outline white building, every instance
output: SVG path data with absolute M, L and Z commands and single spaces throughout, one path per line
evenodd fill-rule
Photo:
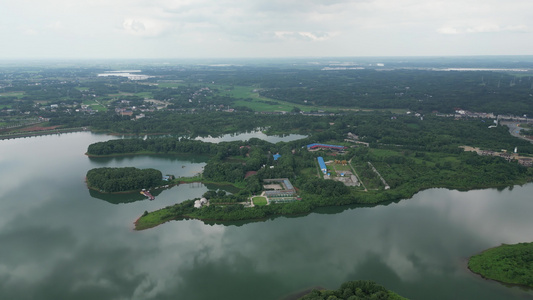
M 208 200 L 205 198 L 201 198 L 200 200 L 196 200 L 194 204 L 194 207 L 197 208 L 201 208 L 203 206 L 208 204 Z

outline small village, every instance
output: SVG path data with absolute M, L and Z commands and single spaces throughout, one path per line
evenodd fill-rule
M 475 152 L 479 155 L 486 156 L 494 156 L 503 158 L 508 161 L 517 161 L 521 165 L 528 167 L 533 166 L 533 158 L 527 156 L 523 156 L 519 155 L 518 150 L 516 147 L 512 153 L 510 153 L 504 150 L 498 152 L 498 151 L 483 150 L 479 148 L 475 147 L 465 146 L 460 146 L 466 151 Z

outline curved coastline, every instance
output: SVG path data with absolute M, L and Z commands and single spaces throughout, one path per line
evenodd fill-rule
M 269 205 L 262 207 L 245 207 L 241 205 L 232 204 L 227 206 L 213 205 L 199 209 L 193 209 L 184 206 L 187 201 L 160 209 L 146 214 L 151 217 L 149 222 L 145 223 L 146 215 L 141 216 L 135 223 L 136 229 L 140 230 L 153 227 L 171 220 L 190 218 L 206 221 L 254 221 L 282 215 L 304 215 L 314 211 L 319 208 L 332 207 L 339 207 L 356 204 L 371 205 L 394 202 L 411 198 L 417 193 L 426 189 L 437 188 L 453 189 L 463 191 L 491 188 L 501 189 L 512 186 L 524 184 L 533 180 L 532 175 L 524 169 L 517 170 L 513 169 L 512 177 L 500 178 L 492 178 L 492 180 L 467 180 L 475 177 L 476 173 L 471 165 L 475 164 L 477 157 L 466 153 L 462 160 L 475 160 L 469 164 L 467 169 L 458 168 L 453 170 L 450 165 L 441 165 L 437 163 L 431 167 L 421 163 L 419 172 L 426 172 L 428 175 L 418 182 L 416 176 L 399 182 L 390 189 L 375 189 L 362 191 L 355 189 L 345 189 L 329 190 L 325 193 L 319 190 L 330 186 L 324 186 L 317 189 L 311 187 L 325 180 L 320 177 L 311 183 L 306 185 L 304 176 L 298 184 L 301 189 L 299 195 L 302 200 L 289 203 Z M 200 150 L 204 151 L 206 155 L 215 157 L 206 164 L 206 170 L 212 162 L 218 169 L 213 168 L 209 169 L 211 180 L 205 179 L 201 176 L 177 178 L 180 183 L 200 182 L 221 185 L 229 184 L 241 188 L 245 188 L 246 182 L 242 181 L 230 183 L 217 180 L 232 180 L 225 176 L 213 176 L 213 172 L 226 168 L 228 163 L 224 164 L 216 159 L 215 153 L 223 152 L 220 145 L 215 146 L 211 143 L 187 141 L 192 146 L 204 146 Z M 116 153 L 101 155 L 85 154 L 91 157 L 116 157 L 130 155 L 186 155 L 191 152 L 165 152 L 147 151 L 145 147 L 138 147 L 144 150 L 131 153 Z M 482 163 L 493 168 L 500 165 L 505 166 L 504 162 L 490 158 L 483 159 Z M 422 161 L 430 164 L 437 159 L 452 159 L 459 160 L 458 155 L 438 156 Z M 390 155 L 391 162 L 400 165 L 405 165 L 409 160 L 397 162 L 393 160 L 400 154 Z M 302 161 L 309 161 L 309 157 L 296 156 Z M 238 145 L 232 145 L 234 153 Z M 301 169 L 290 170 L 299 173 Z M 462 180 L 454 179 L 458 175 Z M 178 149 L 194 149 L 184 147 Z M 443 174 L 435 170 L 442 170 Z M 299 146 L 294 144 L 295 149 Z
M 443 188 L 451 190 L 466 191 L 488 188 L 504 188 L 509 186 L 502 186 L 500 187 L 481 187 L 464 190 L 444 187 L 438 187 L 422 188 L 412 192 L 412 194 L 404 196 L 400 195 L 395 198 L 387 198 L 383 193 L 379 194 L 373 194 L 374 200 L 379 199 L 372 202 L 364 201 L 357 201 L 358 197 L 352 198 L 351 202 L 339 204 L 322 204 L 314 202 L 301 202 L 308 204 L 299 211 L 290 213 L 274 213 L 261 215 L 260 217 L 252 217 L 255 215 L 251 210 L 262 208 L 250 207 L 244 209 L 250 211 L 250 217 L 232 218 L 232 216 L 228 214 L 221 218 L 203 217 L 192 211 L 182 214 L 172 214 L 172 212 L 184 205 L 185 202 L 189 200 L 147 213 L 159 215 L 160 221 L 155 223 L 151 222 L 144 222 L 143 219 L 147 215 L 142 215 L 134 222 L 135 230 L 139 231 L 155 227 L 170 221 L 177 220 L 184 220 L 195 219 L 205 222 L 245 222 L 245 223 L 271 219 L 283 216 L 305 216 L 309 214 L 325 208 L 344 208 L 348 209 L 352 206 L 357 205 L 363 205 L 371 207 L 384 204 L 386 205 L 404 200 L 410 199 L 416 194 L 425 190 Z M 285 204 L 274 204 L 274 206 L 282 206 Z M 388 199 L 380 199 L 379 195 L 386 198 Z
M 34 137 L 48 135 L 53 135 L 58 134 L 78 132 L 91 131 L 90 127 L 76 127 L 74 128 L 59 128 L 47 130 L 41 130 L 25 132 L 18 132 L 4 133 L 0 134 L 0 140 L 9 139 L 23 138 L 28 137 Z
M 533 289 L 533 242 L 529 243 L 505 244 L 486 249 L 479 253 L 474 255 L 469 258 L 467 267 L 471 272 L 480 276 L 484 279 L 498 282 L 510 286 L 515 286 L 529 289 Z

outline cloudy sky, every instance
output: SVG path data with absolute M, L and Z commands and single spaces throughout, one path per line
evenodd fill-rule
M 364 56 L 475 55 L 533 55 L 533 1 L 528 0 L 271 0 L 1 0 L 0 5 L 0 59 L 27 58 L 204 58 Z

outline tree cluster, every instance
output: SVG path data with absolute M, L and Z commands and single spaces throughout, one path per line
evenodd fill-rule
M 130 139 L 119 139 L 94 143 L 88 146 L 87 155 L 97 155 L 95 156 L 105 155 L 128 154 L 143 152 L 168 153 L 189 153 L 213 155 L 217 154 L 221 148 L 219 145 L 196 140 L 192 140 L 183 138 L 160 138 L 143 140 L 136 138 Z
M 86 176 L 88 187 L 105 192 L 117 192 L 139 190 L 144 188 L 148 189 L 153 187 L 158 186 L 162 183 L 162 174 L 160 171 L 153 169 L 138 169 L 133 167 L 113 168 L 103 167 L 105 168 L 96 168 L 88 171 Z
M 481 275 L 486 278 L 497 280 L 506 283 L 522 285 L 524 286 L 533 287 L 533 243 L 518 243 L 520 244 L 508 245 L 504 244 L 498 247 L 489 249 L 477 255 L 472 256 L 469 260 L 468 266 L 472 271 Z
M 372 281 L 356 280 L 358 281 L 351 281 L 343 283 L 338 290 L 314 290 L 299 299 L 300 300 L 372 300 L 388 300 L 386 299 L 395 300 L 400 300 L 404 298 L 380 285 Z
M 292 70 L 292 76 L 280 76 L 270 82 L 263 82 L 260 94 L 265 97 L 305 105 L 332 106 L 371 108 L 401 108 L 424 112 L 438 111 L 445 112 L 452 112 L 458 107 L 473 111 L 493 112 L 499 114 L 513 114 L 520 115 L 533 113 L 533 107 L 530 100 L 532 82 L 530 77 L 523 78 L 503 73 L 491 72 L 462 72 L 452 71 L 448 72 L 421 70 L 399 70 L 388 71 L 366 70 L 343 70 L 324 72 L 305 70 Z

